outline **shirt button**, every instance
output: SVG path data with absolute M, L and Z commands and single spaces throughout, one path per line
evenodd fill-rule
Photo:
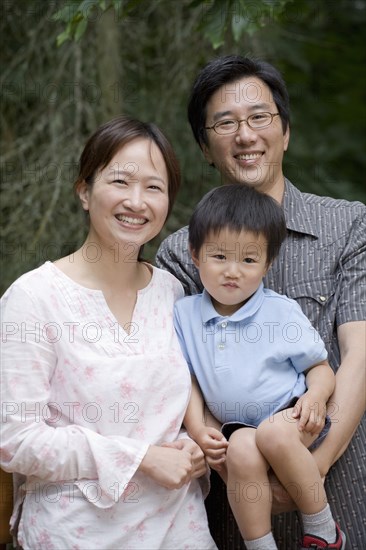
M 227 322 L 222 322 L 221 325 L 222 328 L 226 328 L 227 326 Z
M 218 349 L 222 350 L 225 349 L 225 345 L 223 344 L 219 344 L 218 347 Z
M 326 297 L 321 295 L 320 297 L 319 295 L 319 300 L 324 303 L 326 301 Z

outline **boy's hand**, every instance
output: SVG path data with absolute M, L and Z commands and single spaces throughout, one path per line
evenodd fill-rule
M 305 394 L 300 397 L 294 407 L 292 414 L 293 418 L 298 418 L 298 427 L 299 431 L 304 431 L 313 434 L 319 434 L 323 428 L 325 423 L 326 409 L 326 404 L 321 395 L 309 389 Z
M 211 467 L 215 467 L 213 466 L 224 462 L 226 458 L 226 450 L 228 446 L 228 442 L 221 432 L 215 428 L 209 427 L 204 427 L 195 435 L 195 439 L 201 448 L 205 455 L 208 463 Z

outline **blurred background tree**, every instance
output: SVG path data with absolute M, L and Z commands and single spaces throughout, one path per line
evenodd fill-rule
M 323 195 L 365 201 L 365 60 L 364 31 L 366 16 L 366 0 L 47 0 L 1 0 L 2 63 L 1 146 L 1 260 L 2 264 L 1 293 L 23 272 L 68 253 L 81 244 L 86 232 L 83 215 L 72 191 L 79 156 L 87 138 L 100 124 L 118 114 L 123 113 L 157 123 L 173 143 L 181 163 L 183 183 L 175 209 L 161 234 L 144 252 L 152 260 L 160 239 L 187 222 L 193 207 L 206 190 L 219 184 L 218 174 L 205 163 L 193 138 L 186 117 L 186 106 L 191 84 L 199 69 L 213 56 L 231 53 L 256 56 L 268 60 L 281 70 L 288 85 L 292 106 L 290 147 L 285 160 L 285 173 L 301 189 Z

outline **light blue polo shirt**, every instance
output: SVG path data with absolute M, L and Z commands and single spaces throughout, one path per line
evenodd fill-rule
M 210 411 L 222 423 L 236 421 L 258 426 L 260 422 L 274 412 L 282 408 L 292 399 L 303 394 L 306 388 L 304 371 L 327 358 L 327 352 L 321 338 L 296 302 L 271 290 L 263 288 L 263 282 L 247 303 L 231 316 L 225 318 L 216 312 L 208 292 L 183 298 L 176 302 L 174 314 L 174 322 L 184 355 L 191 371 L 196 377 Z

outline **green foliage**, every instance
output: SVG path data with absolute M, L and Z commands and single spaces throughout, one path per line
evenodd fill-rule
M 268 60 L 282 71 L 289 88 L 292 109 L 290 147 L 285 159 L 285 174 L 303 189 L 320 194 L 365 201 L 365 67 L 364 27 L 366 16 L 366 0 L 298 0 L 294 1 L 172 0 L 102 0 L 45 2 L 41 0 L 3 2 L 0 29 L 3 35 L 1 86 L 3 94 L 1 118 L 2 221 L 0 231 L 2 242 L 2 292 L 20 274 L 44 262 L 66 254 L 81 244 L 86 231 L 83 215 L 72 191 L 79 156 L 87 138 L 100 124 L 120 112 L 157 123 L 172 141 L 181 163 L 183 182 L 177 203 L 160 238 L 186 223 L 195 204 L 205 191 L 220 183 L 219 174 L 207 165 L 192 136 L 186 117 L 187 100 L 195 74 L 214 56 L 230 53 L 248 54 Z M 146 248 L 146 255 L 152 259 L 159 239 Z M 57 47 L 57 37 L 68 31 L 65 40 Z
M 191 7 L 195 7 L 201 4 L 209 4 L 202 21 L 198 28 L 210 42 L 215 50 L 225 44 L 225 39 L 229 29 L 235 41 L 237 44 L 245 34 L 251 36 L 261 28 L 265 27 L 269 18 L 278 20 L 283 12 L 287 3 L 294 1 L 292 0 L 258 0 L 250 2 L 246 0 L 214 0 L 211 2 L 203 2 L 199 0 L 192 1 Z

